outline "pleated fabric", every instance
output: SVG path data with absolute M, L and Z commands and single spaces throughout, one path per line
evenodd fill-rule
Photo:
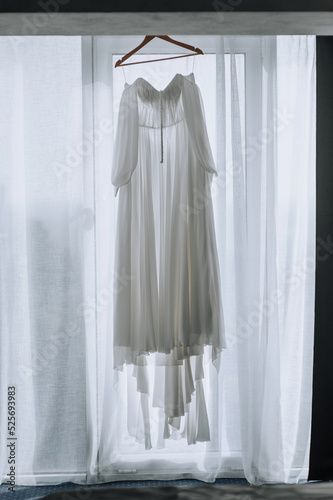
M 151 448 L 149 404 L 164 410 L 164 425 L 160 431 L 160 440 L 167 439 L 175 431 L 190 444 L 210 440 L 209 417 L 207 413 L 203 381 L 205 374 L 205 360 L 209 360 L 219 373 L 221 353 L 226 347 L 224 318 L 220 287 L 220 277 L 211 194 L 212 177 L 217 174 L 207 132 L 202 96 L 193 73 L 186 76 L 177 73 L 164 90 L 159 91 L 146 80 L 140 77 L 132 84 L 125 83 L 120 103 L 114 147 L 111 179 L 118 201 L 114 277 L 114 329 L 113 348 L 114 388 L 125 364 L 132 365 L 137 391 L 141 393 L 142 428 L 134 432 L 137 441 L 144 443 L 147 450 Z M 155 372 L 152 401 L 150 391 L 149 364 L 153 364 Z

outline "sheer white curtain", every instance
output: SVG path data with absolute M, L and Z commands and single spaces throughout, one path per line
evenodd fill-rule
M 226 312 L 228 350 L 224 358 L 224 390 L 221 394 L 222 414 L 227 421 L 234 416 L 239 427 L 244 475 L 253 485 L 268 482 L 297 482 L 307 480 L 311 420 L 315 271 L 315 36 L 279 36 L 262 38 L 262 75 L 256 87 L 246 94 L 253 100 L 245 106 L 258 115 L 252 133 L 244 137 L 240 85 L 241 67 L 236 54 L 237 40 L 232 37 L 225 40 L 225 47 L 229 46 L 228 70 L 223 71 L 224 56 L 219 57 L 221 70 L 216 73 L 221 75 L 219 93 L 223 102 L 218 106 L 221 126 L 225 121 L 223 104 L 227 104 L 231 109 L 226 125 L 228 139 L 224 149 L 220 144 L 219 169 L 224 180 L 216 192 L 217 231 L 220 236 L 224 305 Z M 240 404 L 236 414 L 230 415 L 231 386 Z M 226 439 L 230 435 L 233 424 L 230 419 Z M 230 81 L 226 82 L 223 76 L 229 74 Z
M 125 371 L 114 389 L 112 338 L 113 296 L 131 277 L 113 275 L 113 269 L 117 203 L 110 180 L 112 151 L 124 75 L 122 69 L 114 69 L 115 60 L 139 43 L 142 38 L 114 37 L 4 37 L 0 39 L 1 159 L 0 267 L 1 388 L 2 402 L 7 400 L 7 387 L 15 384 L 17 396 L 17 484 L 36 484 L 64 482 L 88 483 L 129 479 L 168 479 L 193 477 L 212 483 L 216 477 L 246 477 L 252 484 L 301 481 L 307 479 L 311 418 L 315 259 L 315 36 L 265 37 L 198 37 L 197 45 L 204 50 L 205 56 L 126 67 L 125 74 L 128 83 L 142 75 L 157 87 L 164 88 L 176 72 L 187 74 L 193 70 L 203 97 L 208 131 L 219 174 L 213 181 L 212 190 L 228 348 L 222 353 L 220 374 L 206 361 L 205 391 L 212 441 L 188 446 L 185 439 L 168 439 L 145 451 L 144 424 L 138 408 L 139 398 L 130 369 Z M 1 481 L 7 481 L 8 461 L 6 446 L 0 448 Z M 7 404 L 1 406 L 1 438 L 3 444 L 8 436 Z M 153 409 L 153 443 L 159 424 L 157 409 Z M 170 46 L 152 44 L 151 51 L 160 54 Z M 198 209 L 204 209 L 204 196 L 198 196 Z
M 2 481 L 7 482 L 10 465 L 15 466 L 15 484 L 32 484 L 38 482 L 58 480 L 75 479 L 78 473 L 85 473 L 86 438 L 85 335 L 84 319 L 80 307 L 84 297 L 83 266 L 83 234 L 88 223 L 85 211 L 82 156 L 79 151 L 82 138 L 82 96 L 81 37 L 0 37 L 0 233 L 0 328 L 1 438 L 0 461 Z M 8 463 L 11 442 L 15 443 L 13 449 L 15 462 Z M 8 397 L 8 389 L 15 386 L 15 400 Z

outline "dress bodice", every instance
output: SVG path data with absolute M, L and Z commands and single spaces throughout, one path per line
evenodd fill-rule
M 141 77 L 137 78 L 132 85 L 125 83 L 125 89 L 135 86 L 136 90 L 139 121 L 139 125 L 154 128 L 161 128 L 161 121 L 164 128 L 175 124 L 184 119 L 184 110 L 181 97 L 184 79 L 192 83 L 195 82 L 193 73 L 185 76 L 177 73 L 169 83 L 163 90 L 158 90 L 148 81 Z
M 218 175 L 216 169 L 207 133 L 203 103 L 200 90 L 195 80 L 194 74 L 184 75 L 177 73 L 163 90 L 159 91 L 150 83 L 142 77 L 137 78 L 132 84 L 125 83 L 119 107 L 118 122 L 113 153 L 112 183 L 114 184 L 116 197 L 120 186 L 128 184 L 137 165 L 141 152 L 140 147 L 153 147 L 159 142 L 159 162 L 164 164 L 165 158 L 164 151 L 168 148 L 175 149 L 171 145 L 177 136 L 183 135 L 182 145 L 189 148 L 201 167 L 210 174 Z M 153 135 L 147 140 L 145 139 L 147 130 L 152 130 Z

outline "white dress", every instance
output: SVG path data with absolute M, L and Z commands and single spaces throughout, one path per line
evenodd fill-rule
M 187 75 L 176 74 L 164 90 L 158 91 L 146 80 L 140 77 L 132 84 L 125 83 L 120 103 L 112 166 L 112 181 L 118 201 L 114 278 L 114 370 L 123 371 L 123 364 L 132 365 L 138 392 L 150 399 L 151 406 L 162 408 L 164 413 L 163 439 L 169 438 L 171 431 L 177 431 L 189 444 L 210 440 L 209 421 L 207 413 L 203 383 L 204 373 L 203 355 L 209 351 L 209 358 L 219 372 L 221 351 L 226 347 L 224 320 L 220 288 L 220 277 L 210 188 L 213 175 L 217 175 L 208 138 L 201 92 L 192 73 Z M 141 397 L 141 407 L 144 425 L 144 441 L 146 449 L 151 449 L 149 404 Z M 154 364 L 155 383 L 152 401 L 146 362 Z

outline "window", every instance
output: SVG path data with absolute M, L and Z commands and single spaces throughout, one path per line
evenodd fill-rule
M 290 285 L 299 267 L 315 256 L 315 162 L 314 155 L 315 37 L 220 37 L 199 35 L 194 38 L 205 55 L 151 64 L 123 67 L 129 84 L 142 75 L 157 87 L 164 88 L 176 72 L 187 75 L 193 70 L 203 98 L 208 133 L 219 176 L 213 179 L 212 194 L 227 334 L 228 349 L 222 353 L 221 375 L 217 380 L 213 369 L 205 380 L 205 392 L 212 433 L 211 442 L 188 446 L 185 440 L 166 440 L 165 448 L 144 449 L 127 432 L 138 422 L 126 419 L 126 406 L 137 402 L 130 370 L 118 379 L 118 390 L 114 392 L 112 336 L 113 295 L 130 277 L 113 273 L 117 204 L 111 184 L 111 163 L 120 98 L 125 79 L 122 68 L 114 68 L 115 61 L 140 43 L 143 37 L 0 37 L 0 148 L 1 154 L 0 185 L 0 358 L 2 395 L 10 385 L 17 388 L 18 484 L 43 484 L 70 481 L 86 483 L 131 479 L 173 479 L 191 477 L 211 482 L 217 477 L 243 477 L 258 482 L 296 481 L 307 476 L 307 450 L 311 416 L 311 362 L 313 334 L 314 269 L 306 268 L 307 279 L 297 279 L 296 287 Z M 176 53 L 177 48 L 155 38 L 136 58 Z M 0 407 L 1 434 L 7 436 L 6 405 Z M 6 481 L 7 459 L 3 446 L 1 453 L 2 477 Z M 185 42 L 193 44 L 193 37 L 180 37 Z

